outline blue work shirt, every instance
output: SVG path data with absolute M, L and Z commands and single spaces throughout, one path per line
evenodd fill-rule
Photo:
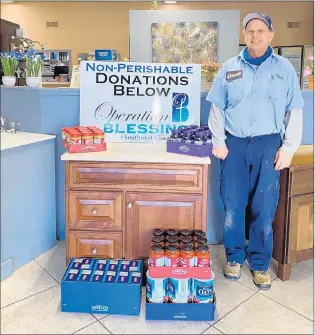
M 246 61 L 242 50 L 239 55 L 226 61 L 222 66 L 212 85 L 210 92 L 208 93 L 207 100 L 224 111 L 225 117 L 225 130 L 233 135 L 241 138 L 262 135 L 278 133 L 284 134 L 285 130 L 285 119 L 286 113 L 295 108 L 300 108 L 304 106 L 304 103 L 297 75 L 293 66 L 286 58 L 276 55 L 273 50 L 271 56 L 266 59 L 260 66 L 252 65 Z

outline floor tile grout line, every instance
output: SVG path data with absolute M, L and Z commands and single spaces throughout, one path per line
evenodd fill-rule
M 259 292 L 257 291 L 253 291 L 255 292 L 251 295 L 249 297 L 239 304 L 234 308 L 226 314 L 214 322 L 215 323 L 210 324 L 210 323 L 206 321 L 206 322 L 212 326 L 214 326 L 216 324 L 222 319 L 228 315 L 236 309 L 247 301 Z
M 107 317 L 108 315 L 107 316 L 103 318 L 100 320 L 97 320 L 100 324 L 109 334 L 113 334 L 105 325 L 101 323 L 101 321 L 102 320 Z
M 289 307 L 284 305 L 281 303 L 265 295 L 260 292 L 259 291 L 260 295 L 263 295 L 261 296 L 265 297 L 274 302 L 291 311 L 297 314 L 310 321 L 314 323 L 314 320 L 310 319 L 304 315 L 303 315 L 298 312 L 297 312 Z
M 34 259 L 35 263 L 39 265 L 45 272 L 59 284 L 60 284 L 60 281 L 59 281 L 50 274 L 40 263 L 35 260 L 37 259 Z
M 75 334 L 80 331 L 96 323 L 98 321 L 96 320 L 92 322 L 92 323 L 85 326 L 79 329 L 72 333 L 73 334 Z
M 11 306 L 22 301 L 37 295 L 39 294 L 47 291 L 58 286 L 60 286 L 59 282 L 58 284 L 55 285 L 41 291 L 33 294 L 24 298 L 14 302 L 5 306 L 1 307 L 1 310 Z
M 208 327 L 202 332 L 199 334 L 205 334 L 205 332 L 209 330 L 212 326 L 208 324 L 210 326 Z
M 215 329 L 220 333 L 224 335 L 226 334 L 224 333 L 220 330 L 214 326 L 211 326 Z

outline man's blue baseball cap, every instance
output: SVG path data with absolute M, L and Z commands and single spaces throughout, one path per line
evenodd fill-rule
M 250 21 L 254 19 L 258 19 L 262 21 L 268 26 L 269 30 L 273 31 L 273 27 L 271 17 L 265 14 L 256 12 L 258 13 L 250 13 L 245 16 L 243 20 L 243 28 L 244 30 L 249 22 Z

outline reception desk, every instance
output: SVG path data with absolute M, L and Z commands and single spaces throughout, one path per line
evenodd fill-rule
M 34 89 L 25 87 L 12 87 L 14 88 L 1 87 L 1 110 L 2 116 L 6 117 L 9 122 L 20 122 L 20 130 L 39 133 L 43 133 L 57 135 L 56 150 L 57 210 L 57 237 L 63 240 L 65 237 L 65 177 L 64 162 L 60 161 L 60 156 L 65 152 L 61 140 L 61 128 L 66 126 L 71 127 L 79 124 L 80 97 L 80 89 L 62 88 L 53 89 L 45 88 Z M 213 158 L 208 171 L 208 202 L 207 225 L 207 233 L 210 243 L 218 243 L 222 242 L 224 217 L 223 206 L 219 194 L 220 166 L 219 161 Z M 314 92 L 309 90 L 302 91 L 305 102 L 302 144 L 313 144 Z M 202 126 L 207 124 L 211 104 L 205 100 L 207 92 L 201 92 L 201 104 L 200 117 Z

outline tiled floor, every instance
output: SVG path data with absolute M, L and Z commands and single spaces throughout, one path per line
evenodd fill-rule
M 287 282 L 283 282 L 276 277 L 276 263 L 272 262 L 271 269 L 273 280 L 272 290 L 268 291 L 260 291 L 252 284 L 252 277 L 246 263 L 242 270 L 242 276 L 239 282 L 231 282 L 226 280 L 222 274 L 222 269 L 225 262 L 224 250 L 222 246 L 211 246 L 213 268 L 215 273 L 215 287 L 217 299 L 216 317 L 214 322 L 196 322 L 174 321 L 170 322 L 154 321 L 146 321 L 143 303 L 140 317 L 115 316 L 111 315 L 105 316 L 86 314 L 64 313 L 60 312 L 60 281 L 65 269 L 65 249 L 64 244 L 59 242 L 57 246 L 17 271 L 9 278 L 1 283 L 1 334 L 152 334 L 282 334 L 313 334 L 313 295 L 313 273 L 314 269 L 313 260 L 297 264 L 293 269 L 291 280 Z

